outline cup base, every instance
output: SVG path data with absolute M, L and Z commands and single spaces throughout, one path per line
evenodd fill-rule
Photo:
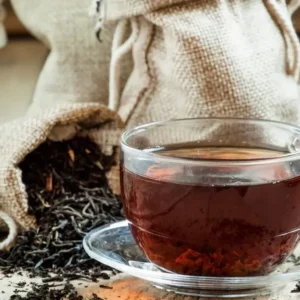
M 296 259 L 290 259 L 274 272 L 265 276 L 237 277 L 218 277 L 198 276 L 180 275 L 163 270 L 152 263 L 149 260 L 140 249 L 132 235 L 127 221 L 120 222 L 98 228 L 88 234 L 84 240 L 84 247 L 90 257 L 112 268 L 147 281 L 157 288 L 183 295 L 211 298 L 238 298 L 245 297 L 264 296 L 283 291 L 285 287 L 291 290 L 300 279 L 300 268 L 297 264 L 297 258 L 300 258 L 300 248 L 298 247 L 292 257 Z
M 272 289 L 258 289 L 235 291 L 230 291 L 222 290 L 224 291 L 204 290 L 190 289 L 169 287 L 166 285 L 161 285 L 163 286 L 153 284 L 154 287 L 164 290 L 168 292 L 172 292 L 180 295 L 196 297 L 201 298 L 222 298 L 226 299 L 230 298 L 231 299 L 238 298 L 261 297 L 265 296 L 276 295 L 284 289 L 284 286 L 279 287 Z

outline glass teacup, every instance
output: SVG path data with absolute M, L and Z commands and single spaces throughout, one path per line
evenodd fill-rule
M 300 128 L 291 125 L 269 121 L 209 118 L 177 120 L 150 124 L 138 127 L 128 131 L 122 136 L 121 183 L 124 207 L 133 235 L 141 249 L 154 264 L 164 270 L 181 274 L 211 276 L 252 276 L 269 274 L 284 262 L 297 246 L 299 241 L 300 211 L 300 157 L 299 148 Z

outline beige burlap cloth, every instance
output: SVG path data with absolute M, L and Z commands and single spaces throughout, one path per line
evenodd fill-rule
M 119 20 L 115 35 L 115 40 L 120 40 L 120 33 L 127 22 L 131 24 L 135 39 L 132 48 L 135 65 L 122 96 L 118 98 L 110 93 L 111 100 L 122 119 L 129 125 L 173 118 L 211 116 L 260 118 L 300 123 L 299 78 L 299 45 L 285 1 L 265 0 L 233 1 L 209 0 L 190 1 L 178 0 L 144 1 L 126 0 L 110 0 L 104 2 L 103 7 L 107 20 Z M 118 68 L 118 61 L 123 44 L 114 48 L 112 55 L 113 67 Z M 117 75 L 113 80 L 118 81 Z
M 30 108 L 23 118 L 0 126 L 0 220 L 0 227 L 9 231 L 7 239 L 0 243 L 0 249 L 8 249 L 13 243 L 16 236 L 17 230 L 30 228 L 35 226 L 35 219 L 27 213 L 28 209 L 27 197 L 18 165 L 23 158 L 49 137 L 55 140 L 60 140 L 73 137 L 77 133 L 83 133 L 86 129 L 98 124 L 107 123 L 98 133 L 99 139 L 108 151 L 112 145 L 117 145 L 119 141 L 121 123 L 116 113 L 107 108 L 110 55 L 111 51 L 111 43 L 115 25 L 111 24 L 102 31 L 102 44 L 98 41 L 94 30 L 97 19 L 90 14 L 91 4 L 89 0 L 56 1 L 36 0 L 29 1 L 13 0 L 12 4 L 18 16 L 27 28 L 50 49 L 50 53 L 46 60 L 39 77 Z M 124 61 L 123 71 L 131 69 L 131 59 Z M 125 72 L 122 76 L 128 77 Z
M 0 217 L 9 229 L 7 239 L 0 244 L 0 249 L 8 248 L 12 245 L 18 229 L 26 229 L 35 225 L 34 218 L 27 213 L 27 197 L 18 165 L 22 159 L 48 137 L 55 139 L 71 138 L 79 132 L 89 136 L 105 147 L 117 145 L 123 124 L 128 128 L 147 122 L 178 118 L 211 116 L 261 118 L 300 123 L 299 76 L 299 44 L 289 15 L 298 7 L 298 1 L 256 0 L 239 1 L 215 0 L 96 0 L 94 7 L 97 14 L 89 17 L 90 1 L 84 0 L 61 1 L 31 0 L 12 0 L 13 5 L 20 18 L 33 34 L 45 43 L 51 51 L 39 78 L 32 105 L 27 115 L 21 119 L 0 127 Z M 117 192 L 118 170 L 116 166 L 110 175 L 112 185 Z M 97 20 L 97 29 L 101 31 L 101 44 L 97 40 L 93 29 Z M 96 124 L 106 123 L 110 123 L 97 129 L 86 130 Z

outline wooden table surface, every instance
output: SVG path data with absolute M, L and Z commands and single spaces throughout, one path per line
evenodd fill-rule
M 157 289 L 145 281 L 124 275 L 119 275 L 110 280 L 103 280 L 97 283 L 89 283 L 85 281 L 77 281 L 73 283 L 80 295 L 84 297 L 85 300 L 91 299 L 94 293 L 103 300 L 161 300 L 159 299 L 168 300 L 220 300 L 220 298 L 202 298 L 187 296 L 183 296 Z M 0 275 L 0 300 L 8 300 L 14 293 L 14 289 L 29 291 L 31 286 L 31 282 L 41 283 L 41 279 L 31 279 L 25 274 L 22 276 L 16 274 L 9 278 Z M 238 299 L 249 300 L 300 300 L 300 294 L 290 293 L 295 285 L 291 284 L 279 293 L 273 295 L 260 297 L 240 298 Z M 28 284 L 24 287 L 20 288 L 17 287 L 17 283 L 25 281 Z M 111 287 L 111 290 L 99 286 L 103 285 Z M 25 296 L 26 292 L 20 294 L 21 296 Z
M 106 289 L 104 290 L 97 287 L 91 287 L 90 290 L 88 288 L 85 292 L 87 296 L 93 293 L 106 300 L 118 300 L 116 299 L 125 300 L 157 300 L 159 299 L 170 300 L 218 300 L 221 298 L 201 298 L 189 296 L 183 296 L 155 288 L 150 284 L 142 280 L 130 277 L 121 277 L 121 279 L 116 279 L 111 285 L 112 289 L 110 290 Z M 294 285 L 289 286 L 278 294 L 267 296 L 261 297 L 239 298 L 245 300 L 293 300 L 300 299 L 300 294 L 290 294 L 291 286 L 293 290 Z

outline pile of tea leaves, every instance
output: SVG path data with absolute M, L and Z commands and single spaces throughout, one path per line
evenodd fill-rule
M 27 156 L 20 166 L 22 173 L 22 178 L 28 194 L 29 208 L 29 213 L 35 216 L 38 224 L 37 229 L 21 233 L 18 237 L 16 244 L 9 253 L 0 251 L 0 269 L 5 275 L 24 270 L 28 272 L 30 277 L 43 277 L 45 284 L 56 281 L 82 279 L 95 281 L 99 278 L 109 279 L 108 272 L 109 268 L 89 258 L 82 246 L 82 240 L 86 233 L 99 226 L 118 221 L 123 219 L 121 203 L 117 197 L 113 194 L 108 185 L 106 174 L 114 164 L 115 153 L 104 155 L 96 144 L 85 138 L 77 138 L 70 141 L 58 142 L 47 141 Z

